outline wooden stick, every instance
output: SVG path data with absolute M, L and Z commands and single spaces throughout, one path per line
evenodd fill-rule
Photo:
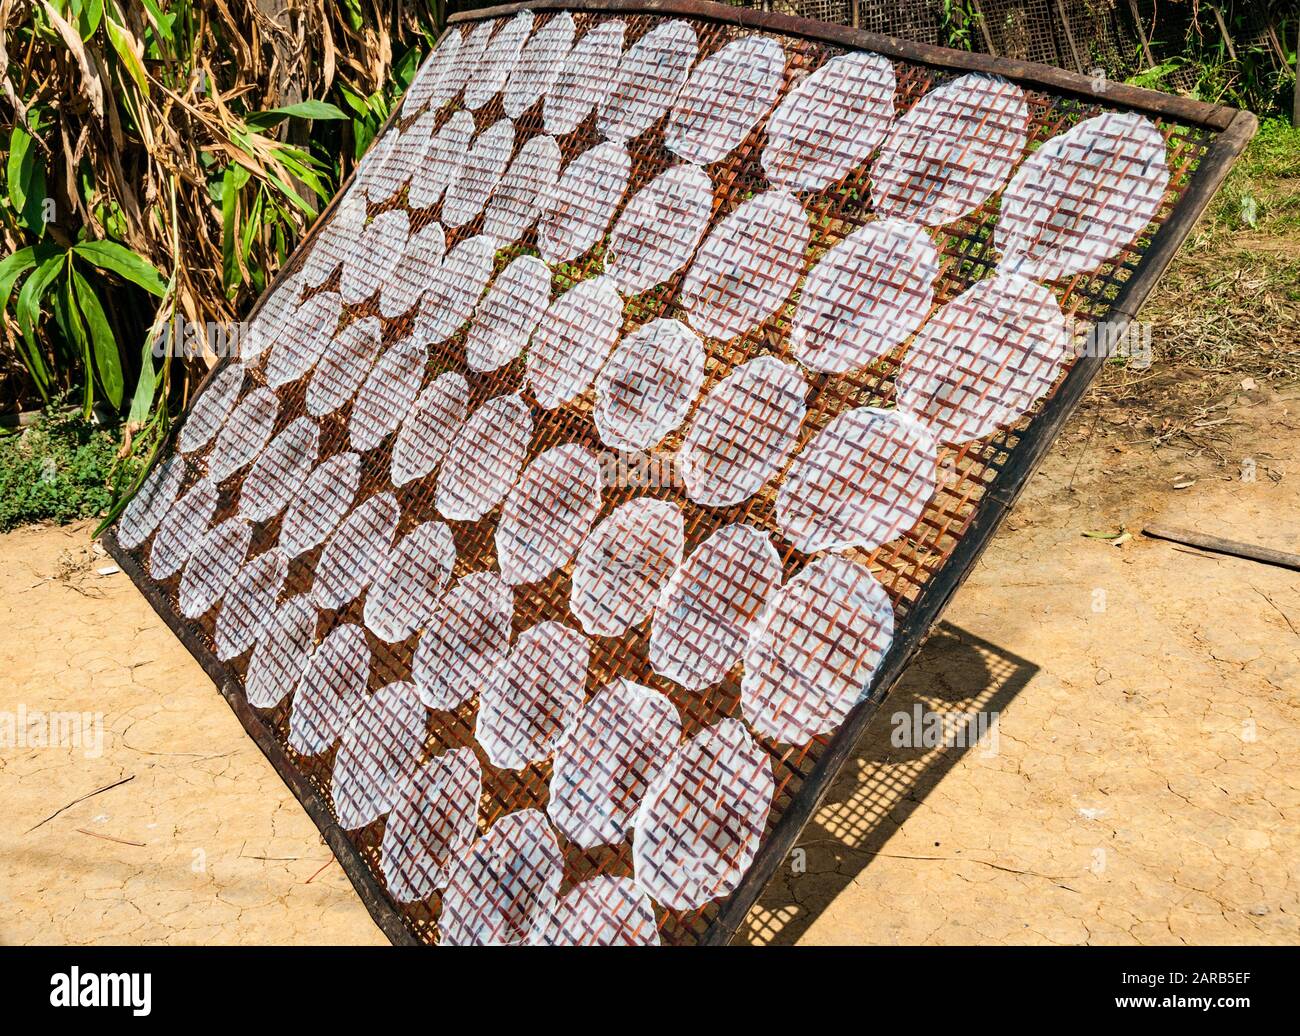
M 1148 68 L 1154 68 L 1156 63 L 1153 57 L 1148 40 L 1137 5 L 1136 0 L 1128 0 L 1134 24 Z
M 1201 548 L 1206 550 L 1300 571 L 1300 554 L 1289 553 L 1269 548 L 1177 528 L 1154 525 L 1149 525 L 1143 528 L 1144 535 L 1151 537 Z
M 1074 38 L 1064 0 L 1057 0 L 1056 5 L 1062 28 L 1068 44 L 1075 67 L 1080 74 L 1086 73 Z
M 1217 4 L 1211 4 L 1210 7 L 1213 14 L 1222 37 L 1226 44 L 1230 58 L 1233 63 L 1237 62 L 1238 58 L 1234 43 L 1222 14 Z
M 77 832 L 93 837 L 121 844 L 139 847 L 145 847 L 146 843 L 134 841 L 96 832 L 85 828 L 75 828 Z
M 702 0 L 531 0 L 527 3 L 511 3 L 459 12 L 448 17 L 449 27 L 512 15 L 524 9 L 537 12 L 561 9 L 576 12 L 673 14 L 710 19 L 728 24 L 856 48 L 944 69 L 993 73 L 1074 97 L 1105 100 L 1109 105 L 1130 107 L 1222 131 L 1228 128 L 1237 112 L 1231 108 L 1117 82 L 1107 82 L 1104 93 L 1095 88 L 1086 74 L 1038 63 L 959 50 L 885 36 L 846 26 L 747 8 L 737 8 Z M 990 43 L 986 26 L 981 18 L 982 30 Z M 342 196 L 342 187 L 331 206 Z M 307 238 L 298 247 L 305 250 Z M 976 1 L 975 10 L 983 10 Z
M 126 777 L 97 789 L 75 799 L 29 829 L 26 833 L 30 833 L 59 815 L 73 806 L 88 799 L 113 789 L 134 779 L 134 774 Z

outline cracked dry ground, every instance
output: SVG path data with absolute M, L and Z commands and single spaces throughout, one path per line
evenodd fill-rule
M 1295 942 L 1300 931 L 1300 578 L 1293 572 L 1141 538 L 1143 522 L 1156 521 L 1294 551 L 1300 540 L 1300 387 L 1231 395 L 1177 443 L 1142 441 L 1094 399 L 1068 428 L 901 685 L 876 719 L 788 863 L 753 912 L 740 938 L 756 942 L 1135 943 Z M 86 526 L 26 530 L 0 537 L 0 709 L 103 711 L 104 753 L 92 759 L 81 749 L 0 749 L 0 937 L 4 942 L 382 942 L 313 826 L 201 671 L 127 580 L 88 545 Z M 916 705 L 940 711 L 985 710 L 999 714 L 994 750 L 893 747 L 891 717 Z M 1132 530 L 1119 547 L 1083 532 Z M 128 776 L 132 780 L 62 810 L 69 802 Z M 1255 481 L 1240 479 L 1246 457 L 1255 461 Z

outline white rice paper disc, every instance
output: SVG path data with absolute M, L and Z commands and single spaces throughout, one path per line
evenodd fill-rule
M 406 92 L 401 109 L 403 119 L 409 119 L 426 110 L 436 112 L 455 96 L 464 84 L 464 77 L 459 60 L 463 39 L 458 29 L 452 29 L 446 33 L 444 38 L 420 68 Z
M 638 810 L 633 851 L 635 882 L 656 902 L 670 909 L 696 909 L 733 891 L 754 860 L 776 789 L 770 759 L 737 719 L 724 719 L 681 746 L 652 782 Z
M 423 342 L 414 336 L 391 345 L 375 364 L 358 393 L 349 418 L 349 438 L 354 449 L 364 451 L 376 448 L 394 431 L 409 413 L 420 393 L 428 363 L 428 352 Z
M 307 594 L 301 594 L 282 603 L 260 634 L 249 661 L 244 684 L 245 695 L 250 706 L 266 709 L 274 708 L 297 686 L 315 648 L 316 611 Z
M 805 214 L 796 197 L 785 191 L 767 191 L 747 200 L 717 224 L 698 251 L 682 285 L 681 298 L 693 326 L 704 335 L 726 341 L 752 330 L 779 310 L 789 298 L 804 271 L 806 251 L 812 234 Z
M 545 409 L 554 409 L 576 398 L 588 388 L 612 350 L 623 325 L 623 302 L 611 278 L 603 275 L 579 283 L 553 301 L 539 321 L 526 357 L 527 377 L 537 402 Z
M 538 582 L 569 563 L 583 541 L 600 510 L 602 489 L 600 465 L 594 454 L 584 446 L 570 443 L 542 452 L 524 471 L 520 479 L 506 497 L 495 533 L 495 545 L 499 568 L 506 582 L 515 585 Z
M 464 746 L 439 755 L 402 777 L 394 787 L 392 809 L 386 822 L 381 847 L 381 867 L 389 892 L 397 902 L 410 903 L 426 899 L 446 884 L 447 869 L 477 837 L 477 819 L 482 791 L 482 769 L 472 749 Z
M 470 390 L 465 378 L 457 372 L 447 372 L 432 380 L 424 389 L 403 421 L 393 445 L 391 475 L 393 485 L 399 487 L 433 472 L 443 460 L 467 417 Z
M 794 354 L 805 367 L 820 372 L 841 373 L 868 366 L 910 337 L 926 318 L 933 301 L 933 286 L 940 272 L 939 254 L 925 231 L 916 225 L 885 218 L 862 226 L 826 253 L 811 270 L 804 284 L 789 335 Z
M 713 207 L 713 185 L 707 174 L 696 165 L 682 164 L 670 168 L 650 182 L 629 201 L 612 229 L 605 267 L 625 295 L 635 295 L 659 284 L 687 265 L 707 229 Z
M 631 823 L 651 778 L 661 769 L 681 741 L 682 727 L 676 708 L 665 695 L 626 679 L 618 679 L 600 689 L 579 711 L 556 745 L 554 767 L 549 789 L 548 814 L 558 829 L 578 846 L 588 849 L 621 842 L 630 831 Z
M 350 191 L 341 196 L 332 214 L 316 234 L 300 273 L 301 285 L 313 289 L 321 286 L 344 261 L 355 246 L 367 218 L 367 207 L 363 193 Z
M 1026 413 L 1053 385 L 1072 355 L 1069 327 L 1052 290 L 1021 277 L 1001 274 L 979 282 L 940 309 L 923 329 L 906 354 L 897 378 L 898 405 L 928 425 L 938 441 L 955 445 L 982 438 Z
M 451 228 L 462 227 L 480 214 L 504 174 L 514 152 L 515 128 L 509 119 L 502 118 L 484 130 L 476 137 L 459 168 L 456 178 L 447 188 L 441 212 L 441 222 Z
M 273 431 L 279 408 L 279 401 L 275 392 L 267 387 L 253 389 L 233 412 L 219 435 L 208 458 L 209 476 L 214 483 L 219 483 L 251 463 L 265 447 Z
M 543 120 L 546 134 L 565 135 L 575 130 L 604 98 L 617 88 L 626 25 L 620 20 L 609 20 L 596 25 L 574 45 L 564 66 L 544 99 Z
M 440 942 L 444 945 L 512 945 L 524 943 L 537 918 L 548 915 L 554 908 L 563 879 L 564 859 L 555 836 L 543 814 L 531 808 L 500 817 L 484 835 L 448 867 L 448 878 L 439 919 Z
M 373 139 L 357 166 L 351 185 L 351 190 L 371 203 L 379 204 L 387 200 L 397 186 L 394 178 L 399 172 L 395 163 L 390 162 L 391 151 L 400 136 L 400 132 L 395 126 L 387 132 Z
M 741 699 L 744 715 L 754 732 L 784 744 L 804 745 L 814 737 L 837 730 L 855 705 L 868 695 L 877 666 L 892 642 L 894 623 L 892 601 L 867 567 L 831 554 L 809 563 L 774 595 L 763 618 L 752 630 L 745 655 Z
M 561 148 L 552 136 L 539 135 L 531 138 L 519 149 L 509 167 L 499 182 L 484 211 L 483 234 L 493 239 L 503 248 L 515 244 L 537 219 L 543 207 L 548 205 L 559 176 L 562 163 Z
M 367 595 L 364 610 L 364 621 L 374 635 L 388 643 L 399 643 L 428 621 L 435 612 L 443 590 L 449 581 L 456 558 L 454 539 L 448 526 L 440 521 L 429 521 L 418 526 L 400 540 L 383 559 Z
M 474 118 L 468 111 L 458 110 L 431 136 L 423 158 L 412 171 L 407 200 L 411 210 L 431 209 L 442 199 L 447 189 L 457 178 L 468 153 L 475 129 Z
M 586 637 L 562 623 L 545 621 L 521 632 L 504 663 L 499 666 L 481 689 L 474 736 L 494 767 L 517 770 L 548 758 L 564 729 L 570 724 L 583 702 L 590 654 Z
M 149 559 L 149 575 L 156 580 L 168 579 L 181 569 L 207 531 L 215 513 L 219 494 L 217 486 L 204 477 L 190 487 L 167 513 L 161 522 L 151 545 Z
M 241 365 L 232 363 L 217 371 L 194 401 L 177 438 L 177 449 L 182 453 L 191 453 L 208 444 L 223 425 L 236 404 L 244 378 L 244 369 Z
M 427 711 L 418 698 L 413 685 L 406 682 L 395 682 L 380 688 L 372 695 L 362 698 L 355 714 L 344 728 L 331 779 L 331 795 L 338 823 L 345 830 L 358 830 L 393 809 L 401 777 L 415 769 L 426 737 Z
M 804 552 L 855 547 L 872 550 L 904 534 L 916 524 L 937 486 L 937 444 L 927 428 L 906 412 L 864 407 L 842 412 L 810 440 L 792 464 L 777 494 L 776 517 L 785 539 Z
M 245 520 L 237 516 L 228 519 L 209 530 L 195 547 L 183 571 L 178 592 L 178 608 L 186 618 L 195 619 L 206 614 L 225 593 L 244 565 L 252 535 L 252 526 Z
M 999 271 L 1046 281 L 1094 271 L 1133 243 L 1159 211 L 1169 182 L 1166 141 L 1157 126 L 1141 114 L 1109 112 L 1083 122 L 1046 142 L 1022 165 L 1001 198 L 1001 216 L 995 232 L 995 244 L 1003 256 Z
M 450 250 L 441 264 L 437 278 L 422 299 L 413 334 L 415 338 L 434 347 L 450 338 L 471 316 L 492 275 L 496 246 L 492 239 L 479 235 L 467 239 Z
M 301 303 L 305 272 L 315 255 L 317 244 L 299 272 L 289 273 L 265 295 L 247 327 L 243 328 L 238 325 L 231 329 L 240 362 L 247 370 L 260 367 L 262 354 L 282 335 L 285 326 Z M 358 207 L 364 212 L 364 202 L 347 206 L 350 210 Z M 329 232 L 328 227 L 317 239 Z M 333 266 L 326 273 L 332 272 Z
M 647 619 L 660 592 L 681 564 L 684 550 L 684 524 L 680 506 L 670 501 L 640 498 L 617 507 L 583 542 L 574 564 L 569 609 L 588 634 L 615 637 Z
M 403 131 L 394 126 L 388 130 L 382 142 L 374 147 L 383 147 L 383 161 L 367 177 L 366 192 L 370 202 L 384 204 L 397 199 L 408 186 L 414 169 L 427 155 L 437 118 L 434 113 L 424 113 Z
M 339 609 L 358 597 L 370 584 L 382 566 L 391 548 L 401 514 L 395 497 L 390 493 L 382 493 L 371 497 L 357 506 L 339 526 L 324 546 L 316 565 L 311 594 L 313 601 L 322 609 Z
M 517 119 L 537 102 L 550 88 L 566 64 L 573 44 L 576 28 L 572 15 L 564 10 L 551 16 L 524 45 L 514 70 L 504 88 L 503 107 L 508 118 Z
M 689 497 L 698 504 L 717 507 L 738 505 L 753 496 L 780 470 L 795 448 L 806 411 L 807 384 L 797 367 L 767 355 L 742 364 L 713 388 L 698 409 L 678 455 L 678 466 Z
M 652 904 L 631 878 L 600 875 L 575 885 L 557 904 L 550 913 L 537 919 L 529 935 L 528 944 L 538 946 L 659 946 L 659 937 Z
M 892 62 L 878 54 L 858 52 L 833 57 L 788 92 L 768 121 L 762 163 L 771 184 L 793 190 L 818 190 L 840 180 L 861 164 L 880 146 L 893 120 L 896 83 Z
M 387 279 L 380 287 L 379 308 L 381 316 L 391 319 L 403 315 L 415 307 L 429 286 L 441 275 L 446 249 L 445 233 L 440 223 L 432 222 L 412 233 L 408 239 L 402 255 Z
M 333 745 L 365 699 L 372 661 L 364 630 L 354 623 L 337 626 L 316 648 L 303 671 L 296 688 L 291 712 L 288 745 L 295 751 L 308 756 L 320 754 Z
M 123 512 L 115 530 L 117 542 L 124 549 L 131 550 L 140 546 L 154 531 L 175 502 L 186 473 L 186 460 L 178 454 L 173 454 L 153 467 Z
M 500 92 L 516 66 L 524 44 L 532 29 L 535 14 L 526 10 L 520 12 L 491 36 L 490 41 L 484 46 L 475 71 L 467 78 L 464 94 L 464 104 L 469 110 L 476 111 L 484 107 Z
M 282 520 L 279 545 L 286 555 L 292 559 L 324 542 L 351 509 L 360 480 L 360 458 L 355 452 L 337 454 L 320 464 L 304 482 L 301 489 L 290 504 Z
M 298 492 L 315 467 L 318 455 L 319 429 L 316 422 L 307 417 L 299 417 L 293 421 L 269 443 L 259 456 L 240 486 L 239 513 L 251 521 L 266 521 L 276 516 Z
M 344 262 L 339 284 L 339 292 L 344 304 L 355 305 L 369 298 L 391 281 L 393 272 L 406 250 L 410 233 L 409 214 L 403 209 L 390 209 L 376 216 L 361 233 L 355 249 Z
M 694 28 L 683 20 L 672 20 L 655 26 L 624 53 L 616 77 L 617 83 L 606 96 L 597 123 L 599 132 L 611 141 L 629 141 L 647 130 L 671 108 L 685 84 L 698 55 L 698 41 Z
M 706 353 L 702 342 L 687 326 L 676 320 L 657 319 L 622 339 L 597 378 L 593 419 L 604 443 L 612 449 L 627 451 L 651 449 L 681 424 L 700 391 L 705 378 Z
M 495 20 L 486 20 L 467 28 L 458 56 L 457 71 L 460 84 L 464 88 L 471 78 L 477 75 L 485 53 L 499 22 Z
M 305 404 L 309 415 L 319 418 L 331 413 L 348 403 L 361 385 L 378 355 L 382 345 L 381 324 L 375 316 L 356 319 L 340 331 L 314 371 L 308 386 Z
M 697 64 L 677 99 L 664 130 L 665 145 L 674 153 L 691 162 L 706 165 L 723 159 L 747 138 L 752 130 L 776 102 L 784 82 L 785 54 L 781 44 L 771 37 L 752 35 L 731 42 Z
M 273 346 L 265 365 L 265 374 L 268 387 L 273 389 L 296 380 L 313 368 L 329 345 L 338 326 L 342 308 L 341 298 L 337 292 L 318 292 L 304 301 L 289 316 Z
M 721 528 L 696 548 L 668 582 L 655 606 L 648 660 L 656 672 L 693 692 L 718 683 L 740 658 L 753 625 L 782 581 L 781 562 L 767 534 L 751 525 L 733 524 Z
M 537 238 L 539 254 L 552 266 L 584 256 L 604 235 L 617 211 L 627 187 L 631 169 L 631 158 L 622 143 L 607 141 L 593 147 L 574 158 L 563 170 L 539 219 Z
M 973 73 L 955 78 L 928 93 L 894 124 L 872 169 L 874 207 L 880 215 L 930 226 L 945 225 L 979 208 L 1003 187 L 1022 155 L 1026 144 L 1029 113 L 1022 88 L 993 74 Z
M 471 699 L 504 661 L 509 652 L 512 628 L 513 592 L 495 572 L 476 572 L 465 576 L 443 596 L 418 643 L 412 665 L 412 674 L 422 701 L 431 709 L 452 710 Z
M 550 302 L 551 274 L 545 263 L 533 256 L 520 256 L 503 269 L 478 305 L 465 340 L 466 361 L 471 371 L 488 372 L 496 370 L 515 358 L 528 341 Z
M 289 560 L 275 547 L 245 562 L 226 592 L 216 619 L 214 642 L 214 652 L 219 660 L 227 661 L 244 653 L 258 640 L 266 626 L 273 621 L 277 610 L 277 599 L 284 586 Z
M 438 476 L 435 506 L 441 515 L 450 520 L 476 521 L 497 505 L 515 482 L 524 464 L 533 430 L 531 412 L 518 395 L 511 394 L 496 397 L 482 405 L 464 424 L 444 460 Z

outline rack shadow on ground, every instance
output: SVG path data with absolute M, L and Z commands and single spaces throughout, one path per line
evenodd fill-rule
M 896 731 L 914 732 L 918 708 L 924 721 L 936 712 L 946 714 L 952 733 L 962 714 L 984 715 L 987 719 L 1002 713 L 1040 667 L 949 623 L 940 623 L 872 721 L 800 839 L 797 849 L 780 869 L 751 912 L 735 941 L 767 945 L 790 944 L 798 940 L 836 897 L 869 867 L 881 848 L 965 754 L 987 751 L 990 741 L 977 742 L 978 726 L 966 727 L 966 737 L 949 736 L 950 743 L 926 745 L 924 736 L 910 738 L 912 746 L 897 744 Z M 842 859 L 837 870 L 818 873 L 816 881 L 801 880 L 794 872 L 800 847 L 808 860 L 828 846 Z M 899 713 L 909 717 L 910 725 L 897 720 Z M 791 892 L 794 881 L 799 885 L 799 898 Z M 987 737 L 997 737 L 993 729 L 985 727 Z M 937 729 L 930 720 L 932 738 Z

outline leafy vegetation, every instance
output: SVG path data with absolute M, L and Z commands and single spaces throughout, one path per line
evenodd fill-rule
M 122 456 L 148 456 L 166 430 L 169 415 L 182 405 L 202 361 L 156 360 L 150 348 L 154 335 L 178 317 L 196 325 L 226 325 L 244 315 L 381 127 L 443 22 L 442 1 L 350 0 L 325 5 L 303 0 L 0 0 L 0 108 L 7 116 L 0 140 L 0 312 L 6 357 L 0 369 L 0 394 L 6 407 L 67 397 L 86 419 L 99 407 L 123 420 Z
M 1282 384 L 1300 378 L 1300 130 L 1281 118 L 1263 119 L 1260 129 L 1141 314 L 1155 327 L 1159 372 L 1186 371 L 1207 396 L 1245 377 Z
M 120 459 L 121 433 L 97 425 L 83 417 L 78 408 L 55 404 L 46 410 L 33 425 L 19 432 L 9 432 L 0 437 L 0 531 L 7 531 L 19 525 L 42 521 L 65 522 L 102 515 L 135 477 L 139 468 L 139 461 Z

